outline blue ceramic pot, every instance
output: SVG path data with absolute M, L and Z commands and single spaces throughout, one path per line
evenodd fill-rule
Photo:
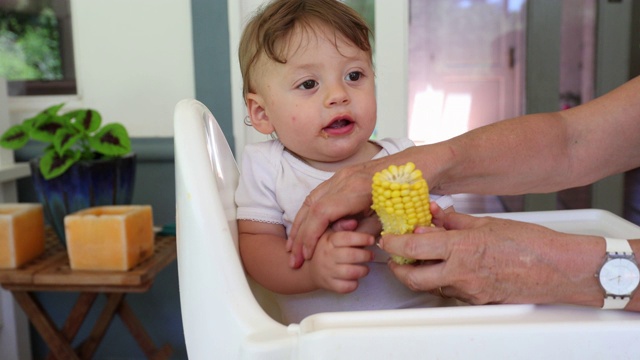
M 38 199 L 42 204 L 46 220 L 53 228 L 65 247 L 66 243 L 64 224 L 64 217 L 68 214 L 90 207 L 104 205 L 124 205 L 131 204 L 133 193 L 135 175 L 136 155 L 132 153 L 121 158 L 101 159 L 89 161 L 81 161 L 75 164 L 60 176 L 49 180 L 44 179 L 39 169 L 39 158 L 32 159 L 30 163 L 32 180 Z

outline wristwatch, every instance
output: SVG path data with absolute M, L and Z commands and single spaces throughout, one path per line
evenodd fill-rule
M 606 259 L 598 274 L 596 274 L 605 293 L 603 309 L 623 309 L 630 300 L 633 293 L 637 288 L 640 282 L 640 270 L 636 261 L 628 240 L 623 239 L 605 238 L 606 242 Z

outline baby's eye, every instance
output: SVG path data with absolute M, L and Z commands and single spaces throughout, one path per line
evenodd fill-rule
M 345 79 L 349 81 L 355 81 L 359 80 L 362 75 L 363 75 L 362 72 L 358 71 L 353 71 L 348 74 Z
M 299 85 L 298 88 L 307 90 L 312 89 L 318 84 L 315 80 L 306 80 Z

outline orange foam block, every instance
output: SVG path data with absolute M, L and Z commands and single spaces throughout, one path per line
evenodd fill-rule
M 153 230 L 152 208 L 148 205 L 114 205 L 88 208 L 66 216 L 64 220 L 68 254 L 71 268 L 75 270 L 129 270 L 153 254 L 155 237 Z
M 42 204 L 17 203 L 15 204 L 0 204 L 0 268 L 17 268 L 40 255 L 45 250 L 44 221 Z

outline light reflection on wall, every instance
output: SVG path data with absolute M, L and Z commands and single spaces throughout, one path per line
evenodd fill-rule
M 527 0 L 411 0 L 411 19 L 409 33 L 409 118 L 408 135 L 415 143 L 431 143 L 448 139 L 472 129 L 521 114 L 522 109 L 525 41 L 524 35 L 525 17 L 520 11 Z
M 426 143 L 432 143 L 445 140 L 463 133 L 467 131 L 469 121 L 472 99 L 471 94 L 459 93 L 449 93 L 445 94 L 443 90 L 435 90 L 429 85 L 426 90 L 415 95 L 414 105 L 411 111 L 411 117 L 409 127 L 409 137 L 413 139 L 417 144 Z

